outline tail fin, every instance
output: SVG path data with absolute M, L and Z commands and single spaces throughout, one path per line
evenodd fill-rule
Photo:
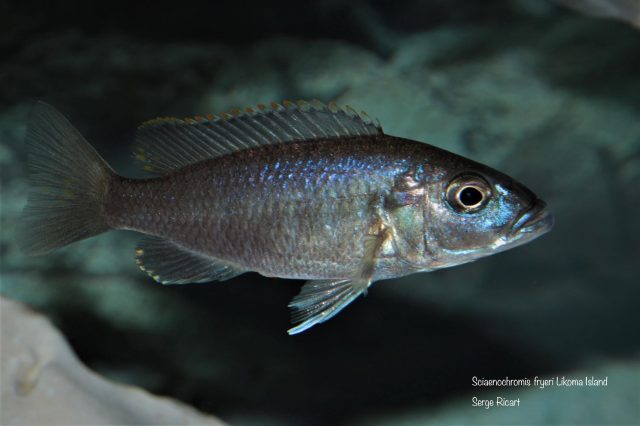
M 19 243 L 26 254 L 32 255 L 43 254 L 76 241 L 102 233 L 110 229 L 104 217 L 103 201 L 106 196 L 110 182 L 116 175 L 108 165 L 73 126 L 54 107 L 39 101 L 33 110 L 27 130 L 26 141 L 29 151 L 29 179 L 30 187 L 28 199 L 19 228 Z

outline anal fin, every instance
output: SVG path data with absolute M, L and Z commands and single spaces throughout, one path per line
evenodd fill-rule
M 246 272 L 219 261 L 190 250 L 168 240 L 156 237 L 146 236 L 140 242 L 139 246 L 136 250 L 136 262 L 140 268 L 156 281 L 165 284 L 203 283 L 213 281 L 221 281 L 229 279 Z

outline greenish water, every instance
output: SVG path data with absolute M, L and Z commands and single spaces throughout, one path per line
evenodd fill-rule
M 408 1 L 399 4 L 381 1 L 352 4 L 329 2 L 322 6 L 243 9 L 225 4 L 209 24 L 194 5 L 176 13 L 173 27 L 165 30 L 158 22 L 172 17 L 160 7 L 155 19 L 142 19 L 137 10 L 120 22 L 111 12 L 100 13 L 80 6 L 77 19 L 47 20 L 41 11 L 33 18 L 40 26 L 28 26 L 24 7 L 9 5 L 14 20 L 0 46 L 4 51 L 0 69 L 0 163 L 2 178 L 2 295 L 25 302 L 52 317 L 85 363 L 103 375 L 175 397 L 234 424 L 640 424 L 638 272 L 640 177 L 640 32 L 625 23 L 582 16 L 545 1 L 499 1 L 483 7 L 477 2 Z M 109 233 L 40 258 L 26 258 L 17 251 L 13 226 L 26 200 L 26 159 L 22 139 L 30 105 L 38 98 L 57 106 L 122 174 L 138 175 L 130 149 L 137 124 L 156 116 L 189 116 L 281 100 L 314 98 L 348 104 L 377 117 L 387 133 L 428 142 L 490 165 L 522 181 L 547 201 L 556 218 L 555 230 L 530 244 L 462 267 L 380 283 L 333 320 L 297 337 L 287 337 L 289 301 L 302 283 L 248 274 L 221 284 L 161 287 L 138 270 L 133 259 L 136 236 L 125 232 Z M 607 386 L 473 387 L 473 378 L 608 378 Z M 521 401 L 520 407 L 473 407 L 473 399 L 494 400 L 498 396 Z M 242 16 L 244 25 L 230 25 Z M 52 17 L 65 16 L 54 8 Z

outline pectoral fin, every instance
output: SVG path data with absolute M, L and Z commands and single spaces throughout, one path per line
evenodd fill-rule
M 361 294 L 366 292 L 371 283 L 375 267 L 375 259 L 385 241 L 389 236 L 388 228 L 381 223 L 377 223 L 371 230 L 376 233 L 367 235 L 364 239 L 364 254 L 358 271 L 352 279 L 323 280 L 307 282 L 302 288 L 300 292 L 291 302 L 289 306 L 292 310 L 292 322 L 300 324 L 288 330 L 288 334 L 292 335 L 302 332 L 319 323 L 324 322 L 333 317 Z
M 310 281 L 305 284 L 298 295 L 293 299 L 289 305 L 292 310 L 292 322 L 301 324 L 288 330 L 288 334 L 293 335 L 304 331 L 316 324 L 326 321 L 334 316 L 361 294 L 369 284 L 365 282 L 355 282 L 351 280 L 319 280 L 317 281 Z

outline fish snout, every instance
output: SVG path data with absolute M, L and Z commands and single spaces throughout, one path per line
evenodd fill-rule
M 551 230 L 554 224 L 554 218 L 547 208 L 547 203 L 544 201 L 536 198 L 530 207 L 522 212 L 519 217 L 516 218 L 510 230 L 509 235 L 513 237 L 519 234 L 541 235 Z

